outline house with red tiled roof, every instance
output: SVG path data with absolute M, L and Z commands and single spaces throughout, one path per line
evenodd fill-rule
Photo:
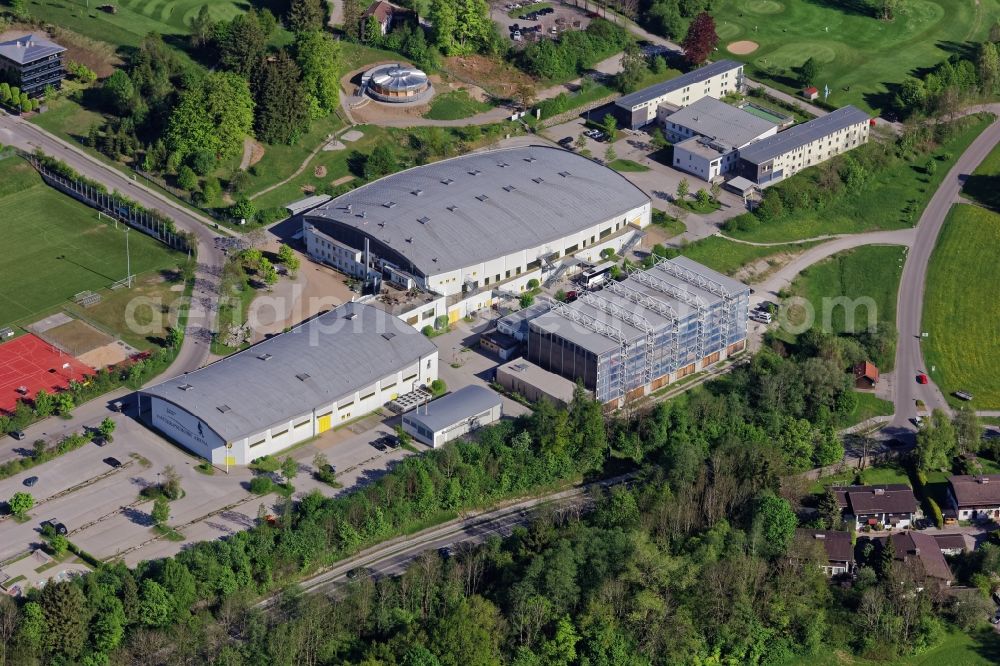
M 363 26 L 368 20 L 374 20 L 378 22 L 381 32 L 383 36 L 387 34 L 391 28 L 394 16 L 399 9 L 385 0 L 376 0 L 363 12 L 362 17 Z
M 868 361 L 864 361 L 854 365 L 854 375 L 856 388 L 864 390 L 869 390 L 874 389 L 879 380 L 879 370 L 874 364 Z

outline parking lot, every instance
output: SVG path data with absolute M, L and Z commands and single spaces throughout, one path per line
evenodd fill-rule
M 31 492 L 37 503 L 26 522 L 19 523 L 9 516 L 0 518 L 0 562 L 7 561 L 42 545 L 40 522 L 50 519 L 65 524 L 70 541 L 99 559 L 121 559 L 128 564 L 170 555 L 195 542 L 225 537 L 255 524 L 261 503 L 269 514 L 277 512 L 281 499 L 278 495 L 258 496 L 248 492 L 253 473 L 243 466 L 216 470 L 211 476 L 196 469 L 201 461 L 158 435 L 127 414 L 110 414 L 117 424 L 113 443 L 101 447 L 93 443 L 0 482 L 0 498 L 7 499 L 20 490 Z M 401 418 L 385 408 L 378 414 L 373 414 L 326 433 L 293 449 L 289 454 L 299 462 L 299 472 L 293 482 L 297 499 L 314 490 L 331 497 L 341 491 L 312 478 L 312 460 L 318 451 L 325 454 L 345 489 L 375 479 L 411 451 L 374 442 L 391 435 Z M 487 386 L 499 361 L 474 349 L 475 336 L 489 324 L 485 317 L 472 324 L 460 320 L 453 330 L 434 339 L 440 350 L 439 373 L 451 392 L 472 383 Z M 171 464 L 180 476 L 184 496 L 170 503 L 169 525 L 182 534 L 182 540 L 170 541 L 154 529 L 151 514 L 153 502 L 139 495 L 144 488 L 163 481 L 163 471 Z M 504 412 L 512 417 L 527 412 L 525 407 L 504 397 Z M 111 456 L 123 463 L 115 468 L 104 461 Z M 23 482 L 31 476 L 39 480 L 28 489 Z M 417 452 L 427 448 L 414 441 Z
M 523 44 L 536 39 L 557 37 L 559 33 L 568 30 L 583 30 L 589 25 L 591 18 L 587 12 L 579 8 L 554 2 L 525 2 L 513 3 L 505 1 L 491 3 L 491 16 L 500 27 L 501 32 L 509 37 L 514 38 L 514 26 L 516 25 L 520 33 L 520 39 L 513 41 Z M 539 11 L 543 14 L 535 18 L 513 18 L 508 14 L 512 11 Z M 522 6 L 515 9 L 515 3 Z

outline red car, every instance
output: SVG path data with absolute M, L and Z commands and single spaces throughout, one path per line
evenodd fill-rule
M 928 376 L 925 374 L 921 373 L 916 376 L 916 380 L 918 384 L 928 384 Z

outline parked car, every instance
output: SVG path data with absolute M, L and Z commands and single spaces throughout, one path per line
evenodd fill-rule
M 566 292 L 565 302 L 570 303 L 578 299 L 578 293 L 575 289 L 570 291 Z
M 927 375 L 923 373 L 919 373 L 916 377 L 917 383 L 923 385 L 928 384 L 929 380 Z
M 24 439 L 27 435 L 21 430 L 15 430 L 10 432 L 10 436 L 19 441 Z
M 772 316 L 769 312 L 755 311 L 750 312 L 750 319 L 762 323 L 766 324 L 770 324 L 772 320 Z
M 399 444 L 398 438 L 392 435 L 383 435 L 376 440 L 382 447 L 383 449 L 388 448 L 393 449 L 398 448 Z
M 111 467 L 116 469 L 121 467 L 122 463 L 117 458 L 109 457 L 104 459 L 102 461 Z
M 516 41 L 520 41 L 522 40 L 522 36 L 520 31 L 514 31 L 512 34 L 512 39 Z
M 31 476 L 23 480 L 23 485 L 27 487 L 32 487 L 38 482 L 39 478 L 36 476 Z
M 564 137 L 558 141 L 558 145 L 563 146 L 561 147 L 567 148 L 572 145 L 574 141 L 574 137 Z

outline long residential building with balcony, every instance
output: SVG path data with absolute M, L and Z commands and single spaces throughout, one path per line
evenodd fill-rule
M 63 61 L 64 47 L 46 39 L 32 34 L 0 43 L 0 79 L 4 80 L 32 97 L 41 96 L 49 85 L 58 90 L 65 75 Z

